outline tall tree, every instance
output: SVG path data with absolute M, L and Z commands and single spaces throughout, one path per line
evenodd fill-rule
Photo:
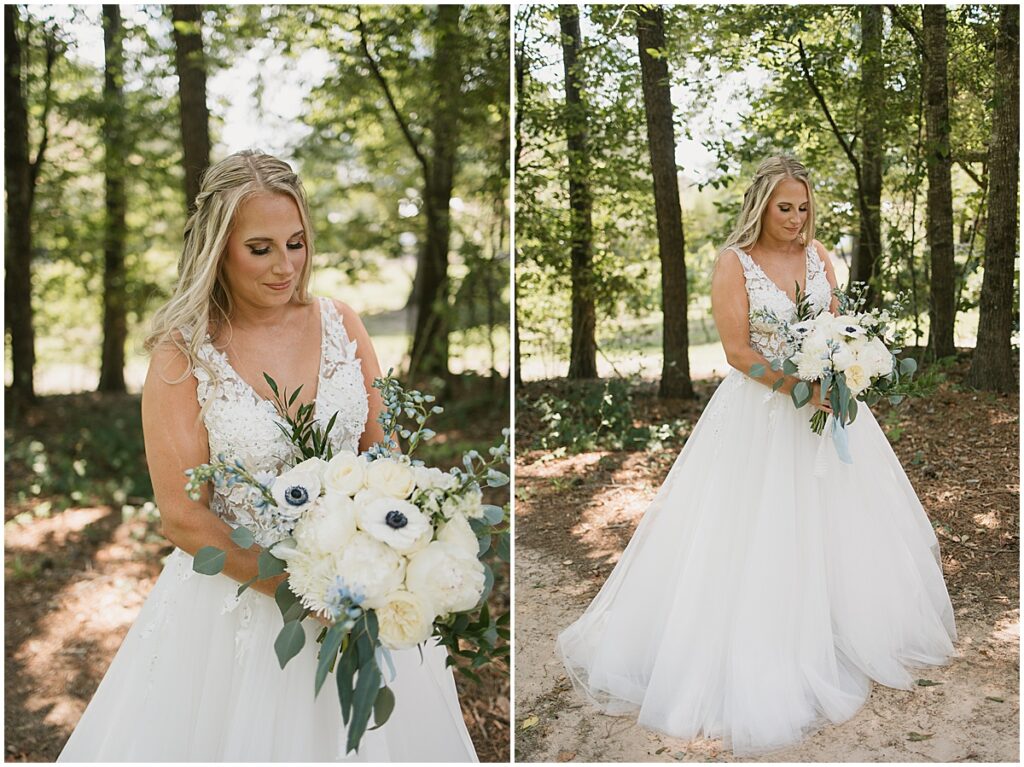
M 40 119 L 41 137 L 34 159 L 30 156 L 28 109 L 23 65 L 24 53 L 19 32 L 18 7 L 13 5 L 4 5 L 5 40 L 5 177 L 7 204 L 5 267 L 5 324 L 11 340 L 13 381 L 12 389 L 15 394 L 29 402 L 35 398 L 33 373 L 35 361 L 33 310 L 31 301 L 32 217 L 37 179 L 44 159 L 49 137 L 49 115 L 52 103 L 52 73 L 57 54 L 57 41 L 51 29 L 44 32 L 45 61 L 43 107 Z
M 936 358 L 954 355 L 955 291 L 950 129 L 947 70 L 948 56 L 945 5 L 925 5 L 922 10 L 922 58 L 926 132 L 926 156 L 928 176 L 927 207 L 927 239 L 931 262 L 929 355 Z
M 693 397 L 693 389 L 689 374 L 688 353 L 687 287 L 683 229 L 675 155 L 675 137 L 665 37 L 664 8 L 659 5 L 642 5 L 639 10 L 636 29 L 642 76 L 642 87 L 647 127 L 648 143 L 653 181 L 661 271 L 661 300 L 663 316 L 663 364 L 659 392 L 661 397 Z
M 981 296 L 978 337 L 967 381 L 970 385 L 987 390 L 1010 392 L 1017 390 L 1011 344 L 1011 337 L 1014 314 L 1014 260 L 1018 249 L 1019 121 L 1019 46 L 1020 20 L 1019 5 L 1001 5 L 995 52 L 995 71 L 991 141 L 989 150 L 990 198 L 984 258 L 984 273 Z
M 416 317 L 410 356 L 410 376 L 434 375 L 447 376 L 450 320 L 448 266 L 451 229 L 450 204 L 456 169 L 456 151 L 459 138 L 460 90 L 463 77 L 459 20 L 462 7 L 457 5 L 439 5 L 436 10 L 431 77 L 435 95 L 429 122 L 429 144 L 414 136 L 407 117 L 400 109 L 390 86 L 369 46 L 367 29 L 357 7 L 356 13 L 362 51 L 406 140 L 422 169 L 424 180 L 423 194 L 426 228 L 414 286 Z
M 206 68 L 202 36 L 202 7 L 198 5 L 187 5 L 173 4 L 171 8 L 175 46 L 175 60 L 179 83 L 179 105 L 185 177 L 186 210 L 191 210 L 194 201 L 199 192 L 202 175 L 209 165 L 210 150 L 209 115 L 206 100 Z
M 861 74 L 860 90 L 862 143 L 860 162 L 860 224 L 856 250 L 852 260 L 852 278 L 872 285 L 872 294 L 877 302 L 876 280 L 881 252 L 881 198 L 883 174 L 883 128 L 885 93 L 884 62 L 882 57 L 883 15 L 881 6 L 864 5 L 860 7 L 861 31 L 861 45 L 860 52 Z
M 561 30 L 566 107 L 565 111 L 570 211 L 571 269 L 571 293 L 572 313 L 570 361 L 568 375 L 570 379 L 596 378 L 596 311 L 593 290 L 593 252 L 592 195 L 588 180 L 589 159 L 586 108 L 581 96 L 581 81 L 579 54 L 582 47 L 578 7 L 573 5 L 559 5 L 559 17 Z
M 126 167 L 125 163 L 126 143 L 124 90 L 124 57 L 122 24 L 119 6 L 104 4 L 102 10 L 105 56 L 103 112 L 104 116 L 104 141 L 105 207 L 102 345 L 101 369 L 98 390 L 105 392 L 125 392 L 124 374 L 125 346 L 127 331 L 127 307 L 125 253 L 126 225 Z

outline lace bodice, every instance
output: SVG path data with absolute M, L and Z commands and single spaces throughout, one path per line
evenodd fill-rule
M 770 360 L 779 357 L 789 356 L 788 343 L 778 324 L 767 320 L 763 315 L 767 313 L 784 322 L 796 322 L 796 307 L 789 295 L 776 285 L 750 256 L 738 247 L 731 247 L 739 259 L 744 272 L 749 305 L 750 337 L 751 346 Z M 815 314 L 828 309 L 831 302 L 831 286 L 826 276 L 824 264 L 813 245 L 809 245 L 805 251 L 805 292 Z
M 239 459 L 250 472 L 268 471 L 276 474 L 299 461 L 298 453 L 279 427 L 286 424 L 271 401 L 263 398 L 234 370 L 224 352 L 216 349 L 207 335 L 198 355 L 216 371 L 216 380 L 198 366 L 193 371 L 198 383 L 197 392 L 200 405 L 205 406 L 204 423 L 208 432 L 211 459 L 221 454 L 230 459 Z M 314 415 L 320 428 L 324 429 L 333 414 L 338 413 L 330 437 L 335 452 L 356 450 L 368 416 L 368 400 L 355 342 L 350 339 L 332 301 L 326 298 L 319 298 L 322 340 Z M 255 510 L 247 486 L 237 485 L 233 487 L 214 487 L 209 508 L 233 526 L 243 524 L 257 532 L 257 542 L 267 543 L 280 537 L 272 522 Z

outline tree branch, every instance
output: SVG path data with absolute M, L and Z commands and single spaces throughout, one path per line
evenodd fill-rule
M 45 33 L 45 63 L 44 86 L 44 106 L 41 118 L 42 134 L 35 159 L 29 163 L 30 186 L 33 195 L 42 162 L 47 148 L 49 137 L 49 116 L 53 102 L 52 73 L 57 54 L 57 42 L 54 29 L 47 29 Z
M 973 169 L 972 170 L 964 159 L 955 159 L 954 162 L 982 189 L 986 189 L 987 183 L 983 176 L 979 176 Z
M 859 188 L 862 177 L 860 164 L 855 155 L 851 146 L 846 140 L 834 119 L 821 91 L 818 87 L 810 70 L 802 40 L 798 40 L 798 46 L 801 69 L 805 79 L 822 109 L 833 132 L 854 168 Z
M 390 109 L 394 116 L 406 140 L 417 159 L 423 168 L 425 174 L 429 177 L 430 165 L 419 144 L 397 106 L 391 90 L 378 65 L 369 49 L 365 26 L 361 16 L 360 7 L 356 4 L 355 11 L 360 38 L 360 45 L 365 58 L 375 78 L 381 87 Z
M 928 57 L 927 50 L 916 28 L 911 21 L 904 16 L 898 5 L 887 5 L 895 22 L 910 34 L 916 45 L 919 53 L 926 58 Z

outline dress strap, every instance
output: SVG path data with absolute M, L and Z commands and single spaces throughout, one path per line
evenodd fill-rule
M 329 379 L 338 368 L 350 363 L 356 359 L 356 342 L 351 340 L 341 317 L 332 300 L 326 297 L 319 297 L 322 322 L 324 377 Z

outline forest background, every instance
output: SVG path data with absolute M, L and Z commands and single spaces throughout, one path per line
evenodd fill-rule
M 7 204 L 5 264 L 5 446 L 7 457 L 5 525 L 7 759 L 36 761 L 56 758 L 171 549 L 160 534 L 142 447 L 138 395 L 148 363 L 141 346 L 151 315 L 173 288 L 186 213 L 206 166 L 237 150 L 259 148 L 292 163 L 307 188 L 316 243 L 312 292 L 346 301 L 361 313 L 384 369 L 437 395 L 448 410 L 431 424 L 440 435 L 422 458 L 444 466 L 466 449 L 491 445 L 509 423 L 509 12 L 503 6 L 162 6 L 5 6 L 5 10 L 5 151 Z M 480 685 L 459 674 L 464 711 L 481 759 L 508 759 L 508 669 L 483 669 Z M 509 611 L 508 567 L 500 569 L 491 614 Z

